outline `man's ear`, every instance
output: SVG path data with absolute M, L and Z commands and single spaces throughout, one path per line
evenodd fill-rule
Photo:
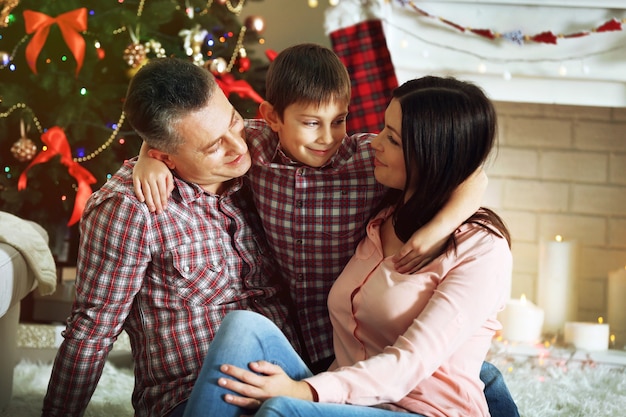
M 148 156 L 149 156 L 164 163 L 167 167 L 171 169 L 175 169 L 175 162 L 174 162 L 169 154 L 153 148 L 148 149 Z
M 264 120 L 265 120 L 273 131 L 276 132 L 279 130 L 279 125 L 281 121 L 280 118 L 274 109 L 274 106 L 267 101 L 262 101 L 259 106 L 259 112 Z

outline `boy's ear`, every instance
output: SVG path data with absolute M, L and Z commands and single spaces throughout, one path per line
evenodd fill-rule
M 273 131 L 278 131 L 279 127 L 280 119 L 278 115 L 274 109 L 273 105 L 266 101 L 262 101 L 259 106 L 259 112 L 264 120 L 265 120 Z
M 164 163 L 167 167 L 171 169 L 175 169 L 175 162 L 174 162 L 169 154 L 153 148 L 148 149 L 148 156 L 149 156 Z

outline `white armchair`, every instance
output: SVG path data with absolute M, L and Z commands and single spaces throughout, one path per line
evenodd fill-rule
M 48 235 L 42 227 L 32 222 L 26 221 L 5 212 L 0 212 L 0 411 L 8 404 L 12 395 L 13 371 L 16 364 L 17 336 L 21 300 L 38 286 L 41 294 L 48 294 L 53 293 L 56 287 L 56 270 L 53 257 L 48 245 Z

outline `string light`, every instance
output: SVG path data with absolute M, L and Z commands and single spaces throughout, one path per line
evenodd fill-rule
M 225 4 L 228 10 L 236 15 L 240 14 L 243 8 L 245 1 L 246 0 L 239 0 L 237 6 L 233 6 L 231 1 L 227 0 Z
M 319 5 L 319 1 L 317 0 L 307 0 L 308 6 L 311 8 L 317 8 Z M 339 4 L 340 0 L 328 0 L 328 4 L 331 6 L 336 6 Z
M 87 155 L 80 157 L 72 158 L 76 162 L 82 162 L 90 160 L 94 158 L 105 150 L 111 145 L 118 133 L 125 119 L 123 111 L 118 121 L 114 126 L 114 130 L 104 143 L 94 151 Z M 6 118 L 16 111 L 20 109 L 25 112 L 29 112 L 31 114 L 33 122 L 39 134 L 43 134 L 43 129 L 39 120 L 30 107 L 29 107 L 24 103 L 17 103 L 9 108 L 6 112 L 0 113 L 0 118 Z M 45 151 L 47 147 L 43 146 L 42 150 Z

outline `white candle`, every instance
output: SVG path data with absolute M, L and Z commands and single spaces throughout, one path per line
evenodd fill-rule
M 565 344 L 571 344 L 578 349 L 592 351 L 603 351 L 608 349 L 609 343 L 609 325 L 602 323 L 602 318 L 600 318 L 599 323 L 581 322 L 565 322 L 564 338 Z
M 519 299 L 512 299 L 508 301 L 504 310 L 500 313 L 498 317 L 503 327 L 502 332 L 502 336 L 504 340 L 519 342 L 525 342 L 534 343 L 540 341 L 541 337 L 541 333 L 544 317 L 544 311 L 529 301 L 523 296 Z
M 611 325 L 611 329 L 615 336 L 615 348 L 618 349 L 626 348 L 626 307 L 623 300 L 626 299 L 626 267 L 613 271 L 609 272 L 608 281 L 607 320 Z
M 544 333 L 560 334 L 566 321 L 575 321 L 577 314 L 577 269 L 578 245 L 576 241 L 566 241 L 557 235 L 555 239 L 551 241 L 541 240 L 539 251 L 539 269 L 537 287 L 537 305 L 544 310 Z

